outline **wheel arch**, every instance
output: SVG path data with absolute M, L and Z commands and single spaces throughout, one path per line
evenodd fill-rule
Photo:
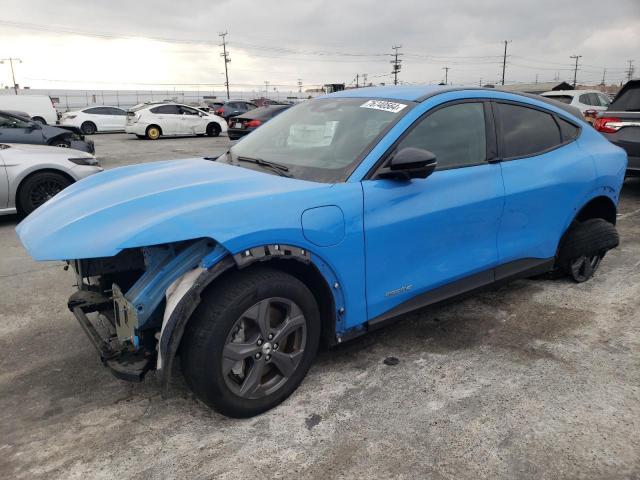
M 338 284 L 335 275 L 329 266 L 321 258 L 304 248 L 287 245 L 278 245 L 274 244 L 252 247 L 234 255 L 226 251 L 221 255 L 214 255 L 213 261 L 208 261 L 208 256 L 204 257 L 201 263 L 202 270 L 191 286 L 181 297 L 162 329 L 159 341 L 159 361 L 158 368 L 164 393 L 168 390 L 173 362 L 180 347 L 185 329 L 206 290 L 223 281 L 230 272 L 252 269 L 257 265 L 265 265 L 289 274 L 303 282 L 314 296 L 319 307 L 322 323 L 321 336 L 328 345 L 336 343 L 336 330 L 344 311 L 344 300 L 340 289 L 331 287 Z
M 69 180 L 72 185 L 77 180 L 68 173 L 63 170 L 55 168 L 48 167 L 48 168 L 34 170 L 30 172 L 19 180 L 19 182 L 15 190 L 14 196 L 16 209 L 17 209 L 19 213 L 23 211 L 19 201 L 21 190 L 24 186 L 27 180 L 38 174 L 45 173 L 52 173 L 59 174 Z
M 615 225 L 617 218 L 617 207 L 614 201 L 609 196 L 603 195 L 599 195 L 592 198 L 582 206 L 573 219 L 581 222 L 588 219 L 595 218 L 601 218 Z

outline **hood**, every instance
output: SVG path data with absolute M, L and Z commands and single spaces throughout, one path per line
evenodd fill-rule
M 318 190 L 330 189 L 331 185 L 298 180 L 201 159 L 149 163 L 114 169 L 94 175 L 72 185 L 35 211 L 19 224 L 16 230 L 20 239 L 32 257 L 37 260 L 63 260 L 113 256 L 123 249 L 208 237 L 221 243 L 263 228 L 283 228 L 300 230 L 300 212 L 317 197 Z
M 68 128 L 63 128 L 56 126 L 45 125 L 41 125 L 42 133 L 46 141 L 60 135 L 69 135 L 78 131 L 76 127 Z

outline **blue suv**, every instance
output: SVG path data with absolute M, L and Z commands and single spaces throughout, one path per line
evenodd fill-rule
M 308 371 L 322 339 L 331 346 L 370 331 L 407 312 L 508 279 L 555 272 L 582 282 L 592 277 L 606 252 L 617 246 L 616 211 L 627 162 L 626 154 L 585 123 L 549 100 L 492 90 L 430 87 L 350 89 L 296 105 L 247 136 L 218 158 L 156 162 L 109 170 L 73 184 L 26 218 L 17 228 L 22 243 L 36 260 L 67 260 L 75 272 L 78 288 L 67 304 L 112 372 L 122 379 L 139 380 L 153 368 L 166 389 L 177 354 L 189 386 L 202 401 L 228 416 L 247 417 L 276 406 L 294 391 Z

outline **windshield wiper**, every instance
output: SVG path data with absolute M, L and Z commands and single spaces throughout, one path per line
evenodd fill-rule
M 291 177 L 291 175 L 287 173 L 289 170 L 288 166 L 274 162 L 267 161 L 260 158 L 254 158 L 242 156 L 238 156 L 236 161 L 240 161 L 252 163 L 269 168 L 273 171 L 282 176 Z

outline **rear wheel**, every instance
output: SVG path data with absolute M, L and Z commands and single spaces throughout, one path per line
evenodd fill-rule
M 81 130 L 83 134 L 87 135 L 91 135 L 96 133 L 97 129 L 96 125 L 92 122 L 90 121 L 86 121 L 81 124 Z
M 216 137 L 220 135 L 221 131 L 221 127 L 216 123 L 209 123 L 206 128 L 206 132 L 208 136 Z
M 593 277 L 607 251 L 618 246 L 619 242 L 619 237 L 614 225 L 602 219 L 597 218 L 578 222 L 571 226 L 564 238 L 558 257 L 558 262 L 561 269 L 577 283 L 582 283 Z
M 33 121 L 42 125 L 47 125 L 47 124 L 46 120 L 43 117 L 37 116 L 33 117 L 32 118 Z
M 159 127 L 154 125 L 150 126 L 146 129 L 146 137 L 149 139 L 154 140 L 158 139 L 161 135 L 161 131 Z
M 69 179 L 60 174 L 52 172 L 41 172 L 28 177 L 20 187 L 18 195 L 18 205 L 21 212 L 27 215 L 53 197 L 72 183 Z
M 257 267 L 245 272 L 235 272 L 221 284 L 209 290 L 188 324 L 182 347 L 182 367 L 187 382 L 200 400 L 223 414 L 233 417 L 251 417 L 274 407 L 286 399 L 298 386 L 306 374 L 317 352 L 320 334 L 320 321 L 318 307 L 312 294 L 306 286 L 296 278 L 282 272 L 266 268 Z

